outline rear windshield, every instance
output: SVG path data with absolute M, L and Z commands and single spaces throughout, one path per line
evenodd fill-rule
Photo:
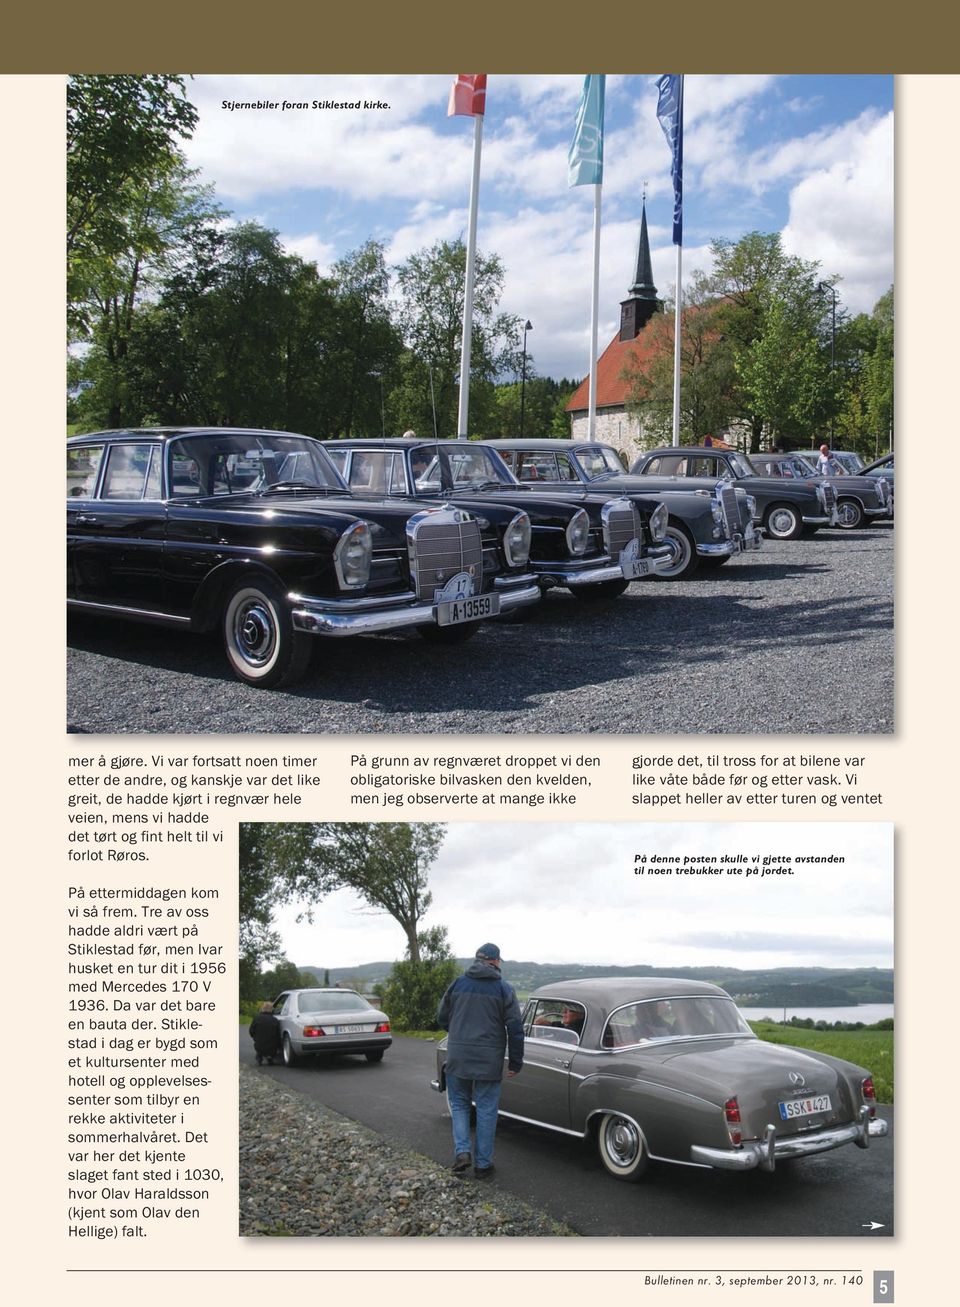
M 363 997 L 351 991 L 306 991 L 298 995 L 298 1010 L 299 1014 L 327 1012 L 360 1011 L 366 1010 L 371 1007 Z
M 730 1035 L 753 1035 L 732 999 L 724 997 L 702 996 L 688 996 L 629 1004 L 612 1013 L 603 1032 L 601 1043 L 603 1048 L 619 1048 L 662 1039 Z

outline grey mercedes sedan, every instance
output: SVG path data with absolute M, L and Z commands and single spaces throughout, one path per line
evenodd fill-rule
M 651 1160 L 703 1168 L 773 1171 L 779 1160 L 804 1157 L 852 1143 L 861 1148 L 888 1132 L 887 1122 L 877 1117 L 873 1080 L 869 1070 L 825 1054 L 763 1042 L 752 1032 L 730 996 L 714 984 L 665 978 L 615 978 L 552 983 L 535 990 L 524 1007 L 524 1067 L 517 1076 L 503 1081 L 499 1114 L 569 1135 L 595 1139 L 604 1168 L 620 1180 L 637 1181 Z M 445 1042 L 438 1045 L 435 1089 L 444 1090 Z

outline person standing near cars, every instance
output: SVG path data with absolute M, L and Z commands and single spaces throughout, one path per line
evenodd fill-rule
M 824 476 L 829 476 L 842 475 L 844 470 L 832 454 L 828 445 L 822 444 L 819 450 L 819 457 L 817 461 L 817 473 Z
M 449 1032 L 445 1075 L 448 1102 L 451 1114 L 455 1158 L 452 1169 L 456 1173 L 466 1172 L 473 1163 L 476 1179 L 487 1179 L 494 1173 L 493 1157 L 505 1051 L 508 1059 L 506 1076 L 513 1077 L 522 1069 L 524 1039 L 519 1005 L 513 988 L 501 978 L 501 956 L 498 946 L 487 942 L 477 950 L 474 962 L 446 989 L 437 1013 L 438 1024 Z M 470 1120 L 472 1103 L 476 1104 L 476 1128 L 475 1153 L 471 1155 Z

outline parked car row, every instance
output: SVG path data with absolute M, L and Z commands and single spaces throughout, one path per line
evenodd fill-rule
M 72 438 L 67 445 L 67 584 L 70 609 L 200 631 L 220 629 L 230 667 L 239 678 L 258 687 L 291 683 L 304 673 L 318 638 L 410 630 L 435 643 L 461 644 L 487 619 L 513 619 L 557 585 L 586 601 L 616 598 L 636 579 L 677 580 L 761 547 L 761 534 L 784 540 L 822 525 L 845 525 L 835 478 L 803 477 L 797 467 L 763 476 L 740 454 L 702 449 L 651 450 L 627 474 L 615 450 L 602 444 L 563 441 L 351 440 L 324 443 L 295 433 L 223 428 L 164 428 L 103 432 Z M 863 516 L 893 513 L 884 478 L 842 478 L 866 484 L 885 508 L 864 507 Z

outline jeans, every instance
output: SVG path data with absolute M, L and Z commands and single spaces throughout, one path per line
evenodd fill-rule
M 455 1154 L 471 1153 L 470 1119 L 471 1113 L 471 1099 L 476 1106 L 476 1143 L 474 1153 L 474 1164 L 477 1169 L 485 1169 L 493 1165 L 494 1142 L 497 1123 L 497 1114 L 501 1091 L 501 1081 L 477 1080 L 465 1079 L 447 1072 L 446 1079 L 448 1105 L 451 1113 L 454 1149 Z

